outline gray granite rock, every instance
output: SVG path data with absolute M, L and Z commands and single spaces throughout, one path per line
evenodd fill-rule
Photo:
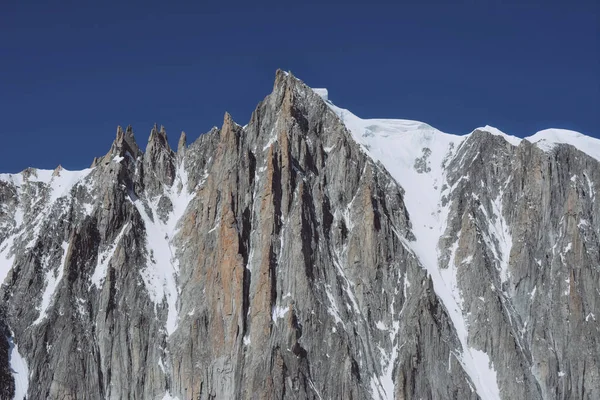
M 170 149 L 164 128 L 152 130 L 145 153 L 136 144 L 132 128 L 120 129 L 108 154 L 93 161 L 93 168 L 77 173 L 58 168 L 54 174 L 33 169 L 0 180 L 0 261 L 9 268 L 0 290 L 0 398 L 13 398 L 7 337 L 12 336 L 29 367 L 28 399 L 162 399 L 166 395 L 184 399 L 483 399 L 461 357 L 465 350 L 454 322 L 422 261 L 413 250 L 415 220 L 405 203 L 405 191 L 382 164 L 371 159 L 323 99 L 292 75 L 278 70 L 272 93 L 260 103 L 244 128 L 226 114 L 221 128 L 215 128 L 188 145 L 183 132 L 176 153 Z M 600 187 L 600 163 L 568 144 L 546 152 L 524 140 L 518 147 L 482 129 L 467 137 L 445 162 L 444 203 L 449 211 L 444 234 L 439 238 L 439 269 L 455 268 L 470 347 L 488 355 L 502 399 L 594 399 L 600 397 L 599 345 L 600 267 L 600 204 L 593 189 Z M 430 149 L 425 147 L 410 163 L 421 175 L 431 172 Z

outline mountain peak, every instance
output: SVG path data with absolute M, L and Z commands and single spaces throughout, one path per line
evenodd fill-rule
M 150 135 L 148 139 L 148 145 L 146 150 L 155 145 L 157 145 L 161 147 L 170 148 L 166 131 L 165 127 L 162 124 L 158 130 L 156 122 L 151 130 Z
M 60 176 L 60 174 L 63 169 L 61 165 L 59 164 L 54 170 L 52 174 L 52 176 L 57 177 L 55 176 Z
M 187 145 L 187 137 L 185 132 L 183 131 L 182 130 L 178 144 L 177 153 L 180 153 L 185 150 L 185 149 Z
M 134 160 L 143 153 L 142 152 L 136 142 L 131 125 L 128 125 L 125 131 L 125 133 L 119 124 L 116 131 L 116 137 L 112 144 L 110 149 L 106 155 L 102 157 L 95 157 L 91 165 L 92 168 L 97 166 L 104 162 L 104 163 L 108 163 L 115 157 L 124 157 L 128 152 Z
M 221 130 L 221 136 L 224 137 L 232 137 L 236 136 L 241 127 L 235 122 L 229 112 L 225 112 L 224 116 L 223 123 Z

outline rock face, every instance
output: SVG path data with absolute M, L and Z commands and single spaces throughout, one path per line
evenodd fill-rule
M 273 91 L 259 105 L 244 128 L 226 114 L 221 128 L 214 128 L 188 145 L 183 132 L 176 153 L 170 148 L 164 128 L 153 127 L 145 153 L 136 144 L 132 128 L 119 129 L 110 151 L 82 172 L 29 170 L 0 178 L 0 399 L 25 395 L 32 399 L 600 399 L 600 194 L 600 165 L 598 159 L 572 145 L 515 140 L 486 127 L 461 137 L 444 134 L 428 126 L 407 121 L 363 120 L 337 107 L 290 74 L 278 71 Z

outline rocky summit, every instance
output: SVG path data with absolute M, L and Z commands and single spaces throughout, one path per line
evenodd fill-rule
M 0 399 L 484 399 L 600 399 L 600 141 L 575 132 L 551 129 L 521 140 L 488 126 L 462 136 L 446 134 L 424 123 L 404 120 L 362 119 L 332 103 L 326 90 L 313 89 L 289 73 L 277 71 L 273 92 L 260 102 L 247 125 L 241 127 L 227 113 L 222 124 L 190 143 L 183 132 L 176 151 L 170 147 L 165 127 L 154 126 L 144 150 L 137 144 L 132 127 L 119 128 L 108 154 L 94 159 L 90 168 L 80 171 L 27 169 L 19 174 L 0 174 Z

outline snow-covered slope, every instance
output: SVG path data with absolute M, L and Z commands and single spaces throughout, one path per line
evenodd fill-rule
M 339 116 L 354 138 L 373 159 L 382 163 L 405 191 L 404 199 L 412 224 L 412 231 L 417 239 L 409 245 L 431 276 L 437 295 L 443 302 L 452 320 L 462 347 L 459 360 L 475 386 L 475 390 L 482 399 L 500 399 L 500 390 L 495 367 L 488 354 L 471 346 L 469 336 L 468 305 L 463 304 L 463 299 L 457 283 L 457 268 L 453 265 L 459 239 L 450 249 L 451 255 L 447 265 L 441 265 L 444 249 L 437 247 L 446 231 L 452 202 L 442 202 L 443 196 L 447 199 L 460 181 L 451 187 L 446 178 L 446 168 L 462 144 L 477 131 L 483 131 L 501 137 L 513 146 L 519 146 L 523 139 L 509 135 L 491 126 L 480 127 L 468 134 L 459 136 L 442 132 L 422 122 L 396 119 L 361 119 L 347 110 L 334 105 L 326 95 L 322 95 L 328 106 Z M 487 217 L 491 239 L 485 240 L 500 266 L 500 282 L 507 281 L 509 255 L 513 244 L 511 234 L 503 216 L 502 203 L 502 191 L 493 202 L 493 215 Z M 600 140 L 571 131 L 556 129 L 548 129 L 526 138 L 544 151 L 552 150 L 557 144 L 568 144 L 600 161 Z M 327 90 L 321 89 L 316 94 L 327 94 Z
M 59 166 L 56 170 L 29 169 L 17 174 L 0 174 L 0 182 L 5 182 L 14 185 L 17 191 L 16 195 L 22 200 L 17 204 L 14 210 L 0 210 L 14 215 L 14 226 L 4 226 L 0 220 L 0 229 L 6 229 L 7 237 L 0 247 L 0 284 L 3 282 L 12 266 L 14 259 L 12 248 L 15 241 L 28 239 L 28 245 L 39 236 L 41 224 L 47 219 L 55 206 L 67 209 L 70 205 L 69 193 L 76 184 L 82 183 L 93 169 L 87 169 L 76 171 L 66 170 Z M 52 285 L 58 282 L 62 276 L 62 268 L 49 272 L 44 305 L 49 302 L 53 290 Z M 37 210 L 35 214 L 29 216 L 32 220 L 28 225 L 30 232 L 23 229 L 24 217 L 26 213 L 26 207 Z M 66 201 L 59 203 L 58 200 L 62 198 Z M 39 317 L 42 318 L 43 311 Z
M 562 129 L 545 129 L 525 139 L 535 144 L 540 148 L 548 151 L 553 149 L 557 144 L 568 144 L 573 146 L 590 156 L 600 161 L 600 140 L 574 131 Z
M 460 360 L 476 387 L 477 393 L 484 399 L 499 399 L 499 389 L 496 380 L 496 374 L 487 355 L 483 352 L 471 348 L 468 343 L 468 327 L 463 312 L 461 296 L 457 288 L 454 268 L 440 269 L 438 261 L 440 255 L 437 244 L 446 227 L 449 205 L 443 206 L 441 200 L 443 188 L 446 183 L 444 166 L 467 136 L 460 136 L 444 133 L 424 123 L 411 120 L 361 119 L 347 110 L 337 107 L 328 101 L 329 106 L 341 119 L 357 141 L 374 160 L 381 162 L 397 181 L 405 190 L 405 202 L 413 224 L 412 228 L 417 240 L 411 243 L 411 247 L 431 275 L 436 292 L 445 305 L 457 331 L 463 350 Z M 495 129 L 492 134 L 506 136 Z
M 29 370 L 26 361 L 19 352 L 18 346 L 14 343 L 12 337 L 9 340 L 9 361 L 11 370 L 12 370 L 15 381 L 15 390 L 14 399 L 25 399 L 27 395 L 29 384 Z

